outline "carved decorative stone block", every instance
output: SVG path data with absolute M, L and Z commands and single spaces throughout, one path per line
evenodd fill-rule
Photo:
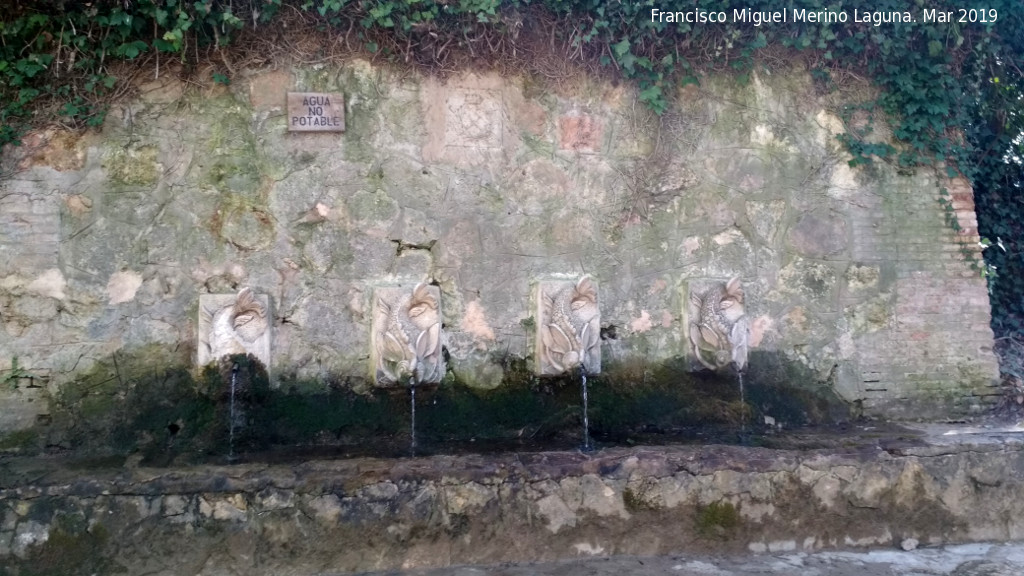
M 439 383 L 446 372 L 442 354 L 440 292 L 437 287 L 421 283 L 412 288 L 394 287 L 379 287 L 374 290 L 372 305 L 373 315 L 371 351 L 375 381 L 381 386 L 406 385 L 414 378 L 416 383 Z
M 603 130 L 602 122 L 597 118 L 588 114 L 575 113 L 562 116 L 558 119 L 559 129 L 559 149 L 564 150 L 570 150 L 583 153 L 596 153 L 601 149 Z
M 463 146 L 481 149 L 500 149 L 502 142 L 502 125 L 501 102 L 499 93 L 491 90 L 456 88 L 451 91 L 446 102 L 446 110 L 445 141 L 448 146 Z
M 269 371 L 270 363 L 270 331 L 269 300 L 267 295 L 255 295 L 250 288 L 243 288 L 237 295 L 229 294 L 200 294 L 199 312 L 197 364 L 203 366 L 222 357 L 235 354 L 251 354 L 260 360 Z
M 577 281 L 542 281 L 537 284 L 536 293 L 536 369 L 538 375 L 556 375 L 571 371 L 582 364 L 588 373 L 595 374 L 601 371 L 600 330 L 600 312 L 598 304 L 597 284 L 589 277 L 584 277 Z
M 748 356 L 749 322 L 745 314 L 743 290 L 738 277 L 727 281 L 715 280 L 691 280 L 688 285 L 687 307 L 686 311 L 688 335 L 691 353 L 702 365 L 712 370 L 719 370 L 734 362 L 739 371 L 745 368 Z

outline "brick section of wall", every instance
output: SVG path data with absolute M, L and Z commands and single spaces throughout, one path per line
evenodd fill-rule
M 851 259 L 856 262 L 876 262 L 891 261 L 897 258 L 897 244 L 893 241 L 899 224 L 886 216 L 886 203 L 891 203 L 890 199 L 874 195 L 865 195 L 855 204 L 851 204 L 848 211 L 852 226 L 851 243 Z
M 905 193 L 893 199 L 898 217 L 893 242 L 896 252 L 895 308 L 892 329 L 859 340 L 858 352 L 865 410 L 870 413 L 902 418 L 932 418 L 981 412 L 992 405 L 998 397 L 998 363 L 993 351 L 990 309 L 986 282 L 971 264 L 980 265 L 981 258 L 972 191 L 965 181 L 958 179 L 945 184 L 950 195 L 943 196 L 938 188 Z M 961 227 L 959 234 L 944 220 L 941 198 L 951 198 L 955 215 Z

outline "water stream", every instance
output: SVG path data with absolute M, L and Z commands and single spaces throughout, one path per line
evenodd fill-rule
M 416 449 L 417 445 L 416 440 L 416 380 L 414 376 L 410 381 L 411 407 L 411 419 L 410 442 L 410 455 L 415 456 Z
M 580 449 L 586 453 L 594 449 L 591 442 L 589 431 L 588 404 L 588 392 L 587 375 L 585 366 L 581 365 L 582 402 L 583 430 L 583 434 L 584 442 Z
M 235 460 L 236 456 L 234 451 L 236 419 L 236 398 L 237 376 L 239 369 L 239 364 L 235 363 L 232 369 L 230 385 L 229 416 L 229 452 L 228 457 L 229 461 Z
M 747 409 L 745 401 L 745 395 L 743 375 L 743 371 L 737 370 L 741 406 L 741 432 L 746 432 L 746 415 Z

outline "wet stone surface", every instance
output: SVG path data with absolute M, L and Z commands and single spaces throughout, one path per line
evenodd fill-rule
M 656 557 L 621 556 L 617 557 L 576 559 L 544 564 L 509 564 L 485 566 L 468 566 L 429 570 L 411 570 L 364 574 L 415 576 L 615 576 L 627 574 L 634 576 L 743 576 L 789 574 L 805 576 L 1017 576 L 1024 573 L 1024 543 L 980 543 L 916 550 L 907 552 L 882 549 L 865 552 L 822 552 L 807 554 L 767 555 L 720 557 L 679 555 Z

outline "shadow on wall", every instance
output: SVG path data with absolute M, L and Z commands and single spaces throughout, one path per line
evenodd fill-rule
M 410 411 L 407 389 L 380 390 L 361 395 L 344 386 L 318 382 L 271 388 L 263 365 L 253 356 L 233 355 L 203 369 L 198 377 L 190 370 L 187 355 L 150 346 L 131 353 L 119 353 L 98 364 L 90 374 L 64 387 L 53 401 L 50 424 L 0 440 L 3 451 L 27 454 L 45 452 L 87 456 L 140 456 L 144 464 L 157 466 L 223 460 L 229 452 L 230 380 L 234 364 L 239 365 L 235 394 L 234 451 L 249 460 L 368 456 L 403 456 L 408 454 Z M 690 359 L 680 358 L 655 364 L 639 359 L 609 363 L 602 374 L 590 377 L 590 424 L 598 446 L 700 442 L 735 442 L 741 422 L 753 423 L 754 434 L 774 430 L 764 422 L 791 428 L 837 424 L 849 420 L 851 412 L 826 382 L 817 381 L 807 369 L 772 352 L 752 351 L 746 377 L 746 402 L 741 402 L 735 373 L 691 372 Z M 440 453 L 561 450 L 574 449 L 579 443 L 581 416 L 578 372 L 554 377 L 536 376 L 528 359 L 506 357 L 504 384 L 486 392 L 465 386 L 450 375 L 441 386 L 420 389 L 416 419 L 419 454 Z M 298 389 L 319 391 L 299 394 Z

